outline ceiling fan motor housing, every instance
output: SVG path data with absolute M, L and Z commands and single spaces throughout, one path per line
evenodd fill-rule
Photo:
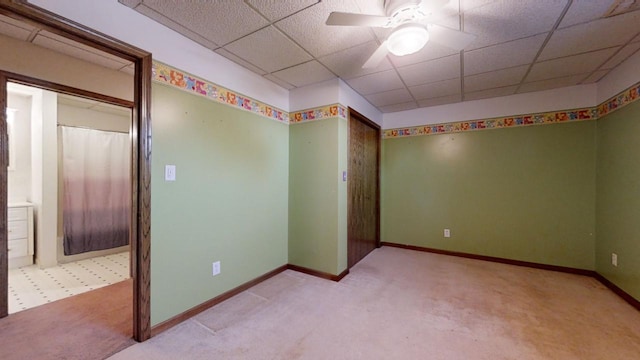
M 395 13 L 400 11 L 406 8 L 419 8 L 422 1 L 420 0 L 384 0 L 384 7 L 386 15 L 390 17 L 394 15 Z
M 426 16 L 421 6 L 422 1 L 418 0 L 385 0 L 385 12 L 389 18 L 389 23 L 384 27 L 393 28 L 408 23 L 417 22 Z

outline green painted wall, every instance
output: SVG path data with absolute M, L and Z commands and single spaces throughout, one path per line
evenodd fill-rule
M 348 125 L 345 119 L 334 118 L 289 126 L 159 84 L 153 84 L 152 233 L 152 325 L 161 322 L 286 263 L 337 275 L 347 268 L 347 183 L 342 181 L 342 172 L 348 168 Z M 586 269 L 595 269 L 636 298 L 640 296 L 640 252 L 640 185 L 640 160 L 633 148 L 640 142 L 640 101 L 595 122 L 591 121 L 540 126 L 383 140 L 381 198 L 382 241 Z M 163 173 L 165 164 L 177 164 L 177 182 L 164 182 Z M 211 262 L 221 260 L 222 275 L 211 276 Z M 611 266 L 611 252 L 618 253 L 619 267 Z M 451 229 L 451 238 L 443 238 L 443 228 Z
M 596 121 L 572 123 L 393 139 L 383 139 L 381 192 L 382 210 L 382 241 L 585 269 L 594 269 L 595 239 L 595 149 Z M 451 228 L 451 238 L 443 238 L 443 228 Z
M 156 324 L 287 263 L 289 150 L 288 143 L 289 130 L 287 125 L 159 84 L 153 84 L 152 101 L 152 179 L 151 310 L 152 324 Z M 165 182 L 163 175 L 165 164 L 175 164 L 177 168 L 177 182 Z M 221 275 L 212 277 L 212 262 L 221 260 Z
M 311 269 L 336 275 L 346 267 L 346 185 L 342 184 L 340 166 L 346 164 L 346 144 L 340 145 L 346 139 L 345 120 L 333 118 L 292 125 L 290 127 L 289 144 L 290 148 L 289 183 L 289 263 Z M 345 245 L 344 254 L 338 249 L 343 240 Z M 344 202 L 340 199 L 344 195 Z
M 640 102 L 636 102 L 600 119 L 597 123 L 597 191 L 596 214 L 597 234 L 596 257 L 596 271 L 640 301 L 640 158 L 639 154 L 640 136 Z M 611 262 L 611 253 L 618 254 L 618 266 L 614 267 Z

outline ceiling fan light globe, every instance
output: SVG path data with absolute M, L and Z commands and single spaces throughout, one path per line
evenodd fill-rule
M 389 51 L 396 56 L 402 56 L 412 54 L 423 48 L 429 40 L 429 34 L 426 28 L 423 26 L 415 24 L 407 24 L 396 29 L 389 37 L 387 41 L 387 46 Z

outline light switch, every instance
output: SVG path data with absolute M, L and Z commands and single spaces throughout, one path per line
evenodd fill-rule
M 342 181 L 345 182 L 347 181 L 347 171 L 343 171 L 342 174 Z
M 166 165 L 165 168 L 165 181 L 176 181 L 176 166 L 174 165 Z

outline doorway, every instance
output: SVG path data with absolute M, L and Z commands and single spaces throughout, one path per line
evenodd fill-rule
M 380 161 L 381 133 L 380 126 L 349 107 L 349 158 L 348 163 L 350 175 L 348 186 L 348 266 L 349 269 L 380 245 Z
M 113 56 L 133 63 L 133 118 L 131 130 L 132 155 L 131 168 L 131 217 L 130 232 L 131 254 L 131 270 L 133 281 L 133 338 L 138 341 L 144 341 L 150 337 L 150 241 L 150 147 L 151 139 L 150 122 L 151 54 L 123 43 L 28 3 L 5 0 L 0 0 L 0 15 L 28 25 L 27 28 L 37 28 L 86 47 L 90 47 Z M 11 81 L 70 94 L 76 93 L 73 88 L 47 79 L 47 74 L 41 72 L 42 78 L 33 78 L 18 71 L 0 71 L 0 151 L 0 208 L 5 210 L 0 211 L 0 249 L 7 249 L 8 244 L 7 177 L 7 168 L 10 154 L 7 139 L 7 126 L 5 109 L 7 104 L 7 83 Z M 8 301 L 7 294 L 8 259 L 7 251 L 0 251 L 0 318 L 7 316 Z M 81 96 L 102 99 L 109 98 L 99 94 L 84 90 Z
M 132 103 L 122 106 L 13 83 L 8 83 L 8 132 L 9 138 L 8 197 L 8 244 L 9 288 L 8 311 L 11 314 L 130 279 L 129 215 L 130 201 L 130 168 L 131 151 L 130 136 Z

